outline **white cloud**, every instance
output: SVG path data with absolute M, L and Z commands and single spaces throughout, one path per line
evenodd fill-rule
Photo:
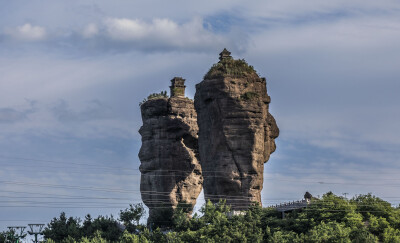
M 6 33 L 12 37 L 19 40 L 28 41 L 37 41 L 45 39 L 46 35 L 46 31 L 44 27 L 31 25 L 30 23 L 29 23 L 24 24 L 24 25 L 16 27 L 17 28 L 7 30 Z
M 86 38 L 90 38 L 98 34 L 99 32 L 99 30 L 96 24 L 90 23 L 92 24 L 88 24 L 84 29 L 82 33 L 83 37 Z
M 48 43 L 50 47 L 54 47 L 60 50 L 70 47 L 75 50 L 79 48 L 90 51 L 100 50 L 102 52 L 108 49 L 117 50 L 125 50 L 129 49 L 134 50 L 148 51 L 163 50 L 191 50 L 189 51 L 219 50 L 226 47 L 234 51 L 241 51 L 241 45 L 247 41 L 247 35 L 241 31 L 216 33 L 210 29 L 206 28 L 202 18 L 196 17 L 178 22 L 176 20 L 168 18 L 155 18 L 150 20 L 129 18 L 119 18 L 105 17 L 100 20 L 86 23 L 76 29 L 71 29 L 71 27 L 52 27 L 51 31 L 47 31 L 44 27 L 33 25 L 29 23 L 13 28 L 6 28 L 3 34 L 12 40 L 31 41 L 41 41 L 49 39 Z
M 150 29 L 149 31 L 150 26 L 145 23 L 138 20 L 112 18 L 108 18 L 105 22 L 109 36 L 113 39 L 118 40 L 131 40 L 140 38 L 145 36 L 149 33 Z
M 134 44 L 139 47 L 146 48 L 156 47 L 189 48 L 198 48 L 216 46 L 223 46 L 224 44 L 229 42 L 228 38 L 211 32 L 204 28 L 202 19 L 198 18 L 194 18 L 190 21 L 183 24 L 179 24 L 167 18 L 155 18 L 150 22 L 146 22 L 139 19 L 115 18 L 108 18 L 104 21 L 105 29 L 105 36 L 112 40 L 117 41 Z

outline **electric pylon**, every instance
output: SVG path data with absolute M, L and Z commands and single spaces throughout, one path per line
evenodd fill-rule
M 7 236 L 6 240 L 8 240 L 13 243 L 20 243 L 20 239 L 21 239 L 25 238 L 27 234 L 24 234 L 24 229 L 25 231 L 26 226 L 10 226 L 6 228 L 10 229 L 9 230 L 9 232 Z M 19 233 L 17 232 L 19 229 Z
M 42 229 L 43 231 L 44 224 L 28 224 L 29 228 L 30 226 L 30 231 L 27 232 L 31 235 L 34 235 L 35 239 L 31 241 L 35 242 L 33 243 L 37 243 L 39 242 L 38 239 L 38 235 L 43 235 Z

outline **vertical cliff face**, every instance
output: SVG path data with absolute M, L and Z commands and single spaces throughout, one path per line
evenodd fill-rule
M 141 177 L 141 183 L 140 188 L 143 202 L 150 208 L 148 223 L 153 222 L 157 224 L 163 224 L 159 221 L 169 221 L 172 214 L 172 210 L 180 203 L 186 203 L 192 209 L 201 190 L 203 180 L 198 155 L 198 135 L 197 116 L 194 107 L 193 101 L 187 98 L 180 91 L 171 98 L 158 98 L 149 100 L 141 105 L 141 110 L 143 125 L 139 131 L 142 137 L 142 146 L 139 153 Z
M 228 204 L 232 205 L 233 209 L 246 209 L 252 201 L 261 202 L 261 192 L 263 185 L 263 175 L 264 163 L 268 160 L 271 153 L 276 149 L 274 140 L 279 134 L 279 130 L 273 117 L 269 112 L 270 98 L 267 93 L 265 78 L 260 78 L 251 66 L 242 60 L 233 60 L 228 51 L 224 50 L 220 55 L 220 62 L 214 65 L 205 76 L 203 81 L 196 85 L 195 106 L 198 115 L 199 135 L 199 148 L 204 179 L 203 187 L 206 199 L 216 202 L 221 198 L 226 199 Z

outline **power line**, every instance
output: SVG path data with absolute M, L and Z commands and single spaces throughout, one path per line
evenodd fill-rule
M 66 164 L 69 166 L 55 167 L 53 168 L 70 168 L 70 165 L 74 165 L 94 167 L 94 169 L 120 170 L 131 170 L 138 171 L 138 168 L 121 167 L 111 166 L 107 166 L 96 164 L 81 163 L 68 161 L 60 161 L 50 160 L 31 158 L 16 157 L 0 155 L 0 158 L 5 159 L 10 159 L 21 160 L 41 162 L 53 164 L 57 164 L 59 165 Z M 292 174 L 301 174 L 303 173 L 308 174 L 317 173 L 321 173 L 321 171 L 312 172 L 315 168 L 313 169 L 306 169 L 303 171 L 290 172 L 290 171 L 275 172 L 275 173 Z M 363 172 L 358 168 L 354 168 L 354 171 L 343 171 L 343 168 L 341 168 L 340 171 L 336 171 L 339 173 L 350 174 L 359 173 L 363 174 L 366 173 L 365 168 Z M 376 175 L 377 173 L 382 174 L 398 174 L 398 172 L 377 171 L 376 169 L 366 170 Z M 214 173 L 226 173 L 226 171 L 209 170 L 205 170 L 202 172 L 209 173 L 207 172 Z M 192 170 L 163 170 L 170 172 L 192 172 Z M 324 169 L 322 171 L 326 173 L 327 169 Z M 270 171 L 267 173 L 274 173 L 274 171 Z M 106 162 L 111 164 L 115 162 L 113 162 Z M 334 170 L 330 169 L 328 170 L 331 172 Z M 14 161 L 12 166 L 15 166 Z M 152 169 L 147 171 L 153 171 Z M 25 164 L 21 166 L 26 166 Z M 34 165 L 37 166 L 39 165 Z M 258 173 L 253 173 L 256 174 Z
M 40 200 L 33 201 L 19 200 L 10 200 L 0 201 L 0 203 L 31 203 L 66 204 L 77 204 L 108 205 L 112 204 L 113 205 L 128 204 L 137 201 L 142 203 L 142 200 L 138 198 L 122 198 L 96 197 L 92 198 L 88 197 L 75 197 L 77 196 L 67 198 L 63 197 L 25 197 L 7 196 L 2 197 L 5 198 L 13 198 L 36 199 L 56 199 L 57 201 L 51 201 L 51 202 Z M 160 198 L 160 196 L 167 197 L 170 195 L 166 192 L 149 191 L 147 192 L 143 192 L 142 196 L 147 194 L 147 195 L 156 197 L 153 199 L 144 199 L 144 203 L 148 204 L 171 203 L 171 199 L 167 198 Z M 232 201 L 247 201 L 255 199 L 252 197 L 245 196 L 219 195 L 205 194 L 205 198 L 214 200 L 219 199 L 224 199 L 229 200 L 232 204 Z M 314 205 L 320 204 L 337 203 L 333 200 L 321 199 L 321 201 L 314 202 Z M 284 198 L 277 198 L 279 199 L 262 200 L 263 203 L 271 204 L 272 200 L 279 201 L 292 201 Z M 105 201 L 107 202 L 87 201 L 79 201 L 82 200 L 86 200 L 90 199 L 95 200 L 100 199 L 114 200 L 118 200 L 118 202 L 113 202 Z M 351 204 L 349 205 L 355 205 L 353 204 L 362 205 L 355 201 L 350 200 Z M 375 203 L 368 203 L 368 205 L 379 205 L 383 202 L 377 202 Z M 68 198 L 68 201 L 58 201 L 59 200 L 64 200 Z M 121 200 L 126 200 L 126 202 L 121 202 Z M 365 205 L 365 202 L 362 203 Z M 69 201 L 74 200 L 76 201 Z
M 135 201 L 141 202 L 141 200 L 134 200 L 126 202 L 120 202 L 122 201 L 114 202 L 105 202 L 83 201 L 74 202 L 66 201 L 68 202 L 62 201 L 57 202 L 51 201 L 20 201 L 15 200 L 13 201 L 0 201 L 0 203 L 13 203 L 12 206 L 19 206 L 14 204 L 31 204 L 34 206 L 36 206 L 32 204 L 53 205 L 59 205 L 60 207 L 63 205 L 84 205 L 88 206 L 89 205 L 93 206 L 114 205 L 126 205 L 131 204 Z M 331 206 L 333 207 L 338 206 L 343 207 L 366 206 L 386 206 L 385 203 L 365 203 L 367 202 L 360 203 L 356 203 L 352 202 L 349 204 L 344 205 L 340 204 L 333 204 L 330 202 L 323 201 L 325 202 L 315 202 L 311 204 L 314 206 Z M 152 204 L 156 205 L 165 203 L 169 204 L 172 202 L 169 200 L 156 199 L 158 200 L 145 200 L 146 205 L 152 205 Z M 228 204 L 240 204 L 240 202 L 234 202 L 237 201 L 242 201 L 249 202 L 245 199 L 230 199 Z M 275 203 L 267 203 L 263 200 L 263 204 L 277 204 Z M 391 204 L 387 203 L 387 205 L 394 205 L 396 204 Z M 287 201 L 283 201 L 284 203 L 289 202 Z M 21 207 L 25 205 L 20 205 Z M 281 204 L 283 203 L 278 203 Z M 7 205 L 2 205 L 5 206 Z
M 0 205 L 0 208 L 60 208 L 64 209 L 75 208 L 96 209 L 106 208 L 115 209 L 121 209 L 121 206 L 112 205 L 90 205 L 68 206 L 57 206 L 44 204 L 42 205 L 12 205 L 8 206 Z M 340 209 L 336 210 L 332 209 L 326 209 L 321 207 L 328 207 L 326 206 L 328 205 L 318 205 L 322 208 L 314 208 L 310 207 L 306 209 L 310 210 L 331 211 L 348 211 L 350 210 Z M 169 209 L 173 206 L 157 206 L 155 207 L 150 207 L 150 209 Z M 239 203 L 230 203 L 226 205 L 229 206 L 247 206 L 247 204 Z M 350 207 L 348 208 L 353 208 L 357 206 L 357 205 L 354 205 L 347 206 L 341 205 L 341 208 Z M 358 205 L 358 206 L 362 207 L 365 206 L 372 206 L 370 205 Z M 354 210 L 354 211 L 358 212 L 362 212 L 360 211 L 355 209 Z M 371 211 L 361 211 L 363 212 L 373 212 Z M 382 212 L 387 212 L 385 211 L 379 211 Z M 332 206 L 331 204 L 327 206 Z M 392 207 L 395 211 L 396 209 Z
M 92 175 L 95 176 L 108 175 L 129 176 L 133 176 L 156 177 L 171 177 L 171 174 L 166 174 L 169 172 L 164 170 L 158 171 L 152 171 L 155 172 L 160 172 L 165 173 L 163 174 L 157 174 L 155 175 L 147 173 L 147 174 L 134 173 L 128 174 L 130 173 L 114 173 L 109 171 L 105 173 L 101 173 L 90 171 L 60 171 L 43 170 L 39 171 L 36 171 L 36 173 L 53 173 L 57 172 L 70 175 L 73 174 L 82 174 L 88 176 Z M 394 178 L 390 179 L 386 178 L 375 178 L 375 181 L 400 181 L 400 178 Z M 201 178 L 226 178 L 226 176 L 210 175 L 202 175 Z M 286 179 L 282 179 L 274 177 L 268 177 L 264 176 L 264 180 L 271 180 L 290 181 Z M 239 176 L 241 175 L 235 176 L 241 179 L 244 179 L 255 174 L 250 173 L 246 173 L 246 176 Z M 326 177 L 309 177 L 308 175 L 307 179 L 311 179 L 315 180 L 322 179 L 326 179 Z M 179 177 L 185 177 L 189 175 L 181 175 L 175 174 L 172 176 Z M 336 175 L 336 178 L 331 179 L 339 179 L 344 180 L 340 175 Z M 360 178 L 356 178 L 357 181 L 370 180 L 366 178 L 364 179 Z M 325 182 L 317 182 L 320 184 L 331 184 L 332 182 Z M 188 171 L 178 171 L 184 173 L 188 173 Z M 296 182 L 301 182 L 301 179 L 297 179 Z M 303 183 L 312 183 L 314 182 L 307 181 Z M 370 184 L 368 185 L 376 186 L 376 184 Z M 23 170 L 26 171 L 32 172 L 32 170 Z M 268 175 L 268 173 L 263 173 L 263 175 Z M 332 183 L 339 184 L 339 182 L 334 182 Z M 230 172 L 224 172 L 227 173 L 232 173 Z M 17 171 L 20 172 L 22 171 Z M 366 184 L 361 184 L 364 185 Z
M 14 196 L 16 195 L 8 196 L 2 195 L 2 197 L 15 198 L 55 198 L 82 199 L 105 199 L 126 200 L 130 200 L 133 198 L 125 197 L 92 197 L 79 195 L 61 194 L 33 192 L 18 191 L 12 190 L 0 190 L 0 192 L 4 192 L 16 194 L 14 193 L 33 194 L 35 195 L 34 197 L 24 196 Z M 277 201 L 280 200 L 280 201 L 284 200 L 289 201 L 293 200 L 293 198 L 269 198 L 268 201 L 273 201 L 273 200 Z M 166 194 L 170 192 L 147 191 L 143 191 L 144 193 L 149 194 L 154 193 L 152 192 L 159 193 L 164 193 Z M 384 197 L 385 196 L 380 196 L 379 198 L 400 199 L 400 197 L 394 197 L 390 196 Z M 45 195 L 45 197 L 41 197 L 35 196 L 38 195 Z M 225 195 L 218 195 L 218 194 L 215 196 L 227 196 Z M 294 199 L 297 200 L 297 198 Z
M 139 190 L 132 190 L 115 188 L 93 187 L 87 187 L 71 185 L 50 184 L 40 183 L 23 182 L 17 181 L 0 181 L 0 183 L 5 184 L 10 184 L 17 185 L 41 187 L 60 188 L 79 190 L 101 191 L 112 192 L 126 193 L 131 192 L 136 192 Z M 359 186 L 371 186 L 375 187 L 379 186 L 392 187 L 400 187 L 400 184 L 383 184 L 361 183 L 351 183 L 335 182 L 313 181 L 291 180 L 279 179 L 272 179 L 277 181 L 284 181 L 298 183 L 314 184 L 327 185 L 336 185 Z M 267 179 L 271 179 L 273 178 L 265 178 Z

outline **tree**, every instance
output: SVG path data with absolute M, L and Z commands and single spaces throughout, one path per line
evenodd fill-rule
M 121 209 L 119 216 L 120 221 L 122 221 L 126 229 L 129 233 L 135 233 L 138 228 L 140 219 L 142 218 L 145 213 L 145 209 L 141 203 L 134 205 L 130 204 L 128 209 L 122 210 Z
M 50 239 L 56 242 L 72 242 L 81 240 L 82 237 L 85 237 L 89 239 L 95 238 L 99 233 L 105 240 L 113 242 L 117 241 L 123 232 L 120 227 L 118 222 L 113 217 L 103 216 L 98 216 L 96 219 L 92 220 L 91 216 L 87 215 L 83 224 L 81 224 L 81 220 L 78 218 L 72 218 L 74 217 L 67 218 L 64 212 L 62 212 L 59 218 L 54 218 L 47 226 L 43 231 L 45 239 Z
M 196 214 L 190 219 L 189 214 L 191 208 L 184 204 L 179 205 L 174 211 L 168 211 L 168 217 L 172 215 L 172 222 L 161 219 L 163 230 L 154 226 L 152 231 L 138 223 L 145 212 L 142 205 L 132 205 L 128 208 L 120 211 L 119 221 L 125 225 L 126 231 L 121 231 L 118 221 L 111 217 L 98 216 L 95 220 L 88 214 L 82 224 L 79 218 L 67 218 L 63 212 L 59 218 L 55 218 L 48 224 L 45 235 L 49 242 L 71 243 L 76 242 L 120 242 L 124 243 L 149 242 L 174 242 L 178 243 L 185 242 L 281 242 L 364 242 L 368 243 L 379 242 L 400 242 L 400 223 L 399 208 L 392 208 L 389 203 L 369 194 L 359 196 L 350 200 L 335 195 L 331 192 L 327 192 L 320 200 L 313 198 L 311 204 L 305 209 L 294 210 L 287 213 L 285 219 L 281 218 L 280 212 L 273 208 L 261 208 L 257 204 L 251 205 L 249 209 L 236 216 L 230 214 L 231 209 L 223 200 L 215 204 L 209 201 L 200 209 L 201 215 Z M 160 218 L 167 215 L 159 215 Z
M 78 241 L 81 237 L 79 228 L 80 220 L 79 218 L 67 218 L 65 212 L 62 212 L 59 218 L 54 217 L 51 221 L 43 231 L 45 239 L 51 239 L 57 242 L 60 242 L 69 237 Z
M 181 231 L 185 230 L 190 226 L 189 221 L 190 223 L 190 214 L 192 211 L 193 210 L 192 205 L 185 202 L 179 202 L 176 208 L 173 213 L 172 220 L 175 232 L 176 231 Z
M 322 222 L 316 226 L 308 232 L 307 242 L 314 242 L 319 243 L 324 242 L 328 243 L 329 242 L 335 243 L 336 242 L 349 243 L 351 242 L 350 235 L 351 229 L 347 227 L 342 223 L 343 224 L 341 224 L 334 221 L 326 223 Z

